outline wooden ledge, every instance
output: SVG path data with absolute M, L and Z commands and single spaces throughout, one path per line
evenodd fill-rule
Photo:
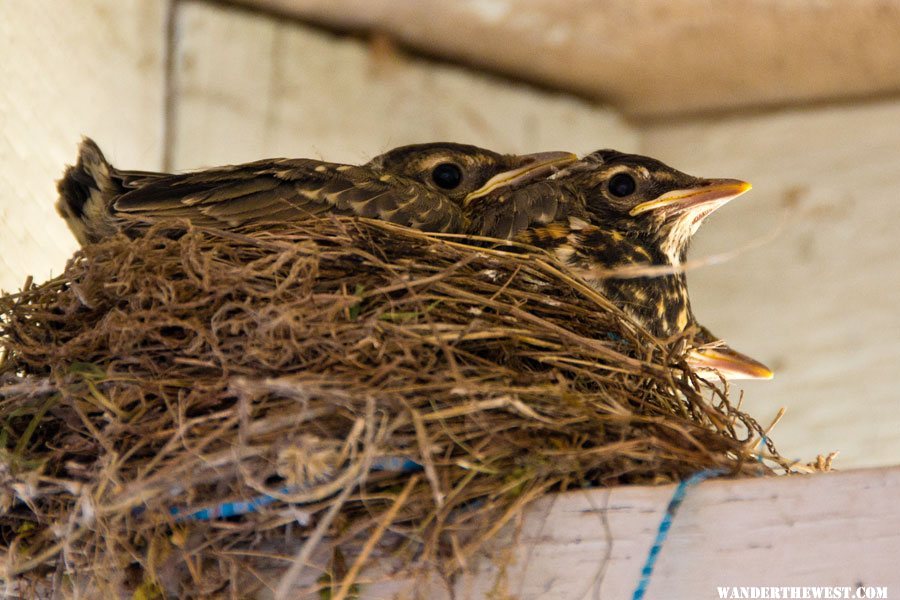
M 827 0 L 788 2 L 781 0 L 623 0 L 559 2 L 555 0 L 414 0 L 239 0 L 245 4 L 345 30 L 383 32 L 418 50 L 612 103 L 625 112 L 640 117 L 848 99 L 900 93 L 900 0 Z
M 718 598 L 718 586 L 858 586 L 888 587 L 888 598 L 900 593 L 900 501 L 900 467 L 801 476 L 736 480 L 710 480 L 689 489 L 661 552 L 645 599 Z M 455 582 L 453 594 L 437 581 L 427 591 L 406 581 L 363 585 L 360 598 L 453 598 L 460 600 L 489 598 L 548 599 L 631 598 L 675 485 L 579 491 L 546 497 L 531 506 L 516 533 L 511 526 L 492 545 L 490 556 L 472 557 L 470 574 Z

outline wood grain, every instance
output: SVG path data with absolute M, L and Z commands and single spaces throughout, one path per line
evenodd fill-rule
M 900 515 L 894 502 L 900 491 L 900 468 L 763 479 L 708 481 L 690 489 L 672 525 L 647 590 L 646 600 L 718 598 L 718 586 L 882 586 L 891 594 L 900 586 L 896 558 L 900 553 Z M 478 600 L 484 598 L 515 598 L 519 600 L 576 600 L 597 598 L 630 599 L 675 485 L 652 487 L 620 487 L 607 490 L 586 490 L 548 496 L 532 505 L 518 527 L 508 527 L 485 555 L 470 558 L 470 572 L 452 583 L 452 594 L 445 581 L 383 581 L 384 575 L 366 574 L 374 582 L 362 587 L 361 598 Z
M 355 38 L 339 37 L 275 17 L 203 3 L 186 2 L 179 9 L 176 75 L 178 96 L 174 158 L 178 169 L 252 160 L 268 156 L 308 157 L 360 163 L 390 148 L 409 143 L 443 141 L 471 143 L 506 152 L 531 152 L 557 149 L 584 152 L 607 146 L 636 149 L 639 141 L 633 129 L 611 110 L 564 95 L 545 92 L 462 69 L 408 57 L 384 42 L 367 43 Z
M 469 0 L 454 2 L 435 0 L 241 0 L 246 4 L 280 12 L 343 29 L 384 32 L 419 50 L 611 102 L 628 114 L 643 116 L 725 110 L 875 96 L 900 92 L 900 0 L 820 0 L 813 2 L 725 0 L 573 0 L 561 4 L 555 0 Z
M 81 135 L 92 135 L 115 161 L 151 169 L 159 167 L 162 151 L 165 3 L 160 1 L 128 0 L 86 0 L 78 3 L 65 0 L 0 1 L 0 100 L 0 289 L 17 290 L 30 273 L 38 282 L 53 273 L 58 274 L 77 244 L 55 209 L 55 180 L 61 176 L 65 164 L 73 162 Z

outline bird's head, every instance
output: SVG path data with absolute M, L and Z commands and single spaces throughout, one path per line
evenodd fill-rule
M 600 150 L 588 155 L 559 175 L 559 181 L 566 181 L 584 195 L 588 208 L 600 221 L 621 231 L 633 234 L 651 244 L 672 260 L 683 260 L 691 237 L 706 217 L 725 203 L 750 189 L 750 183 L 733 179 L 706 179 L 692 176 L 677 170 L 653 158 L 610 150 Z
M 393 149 L 373 159 L 366 165 L 388 176 L 398 176 L 416 181 L 461 203 L 486 195 L 504 187 L 521 185 L 531 180 L 548 176 L 565 166 L 576 161 L 578 156 L 565 152 L 550 152 L 522 155 L 505 155 L 471 145 L 451 143 L 430 143 L 404 146 Z

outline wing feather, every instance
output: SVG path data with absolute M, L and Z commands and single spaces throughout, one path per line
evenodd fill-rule
M 460 207 L 445 196 L 413 180 L 383 174 L 371 168 L 337 164 L 305 159 L 276 159 L 178 175 L 142 174 L 129 180 L 131 189 L 117 198 L 112 206 L 113 213 L 121 217 L 130 216 L 146 219 L 173 217 L 187 218 L 196 223 L 234 226 L 254 222 L 286 221 L 307 218 L 327 212 L 373 218 L 433 231 L 462 231 L 463 221 Z
M 498 195 L 490 195 L 479 198 L 467 209 L 471 220 L 471 231 L 480 235 L 502 239 L 512 239 L 530 227 L 550 222 L 565 217 L 573 206 L 572 200 L 566 196 L 558 185 L 548 181 L 531 185 L 515 190 L 506 191 Z

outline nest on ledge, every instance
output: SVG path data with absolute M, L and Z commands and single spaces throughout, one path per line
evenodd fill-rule
M 710 467 L 738 477 L 790 470 L 755 420 L 729 402 L 726 387 L 699 380 L 684 361 L 684 340 L 661 343 L 545 255 L 467 246 L 456 240 L 372 221 L 330 218 L 280 229 L 221 231 L 164 223 L 137 240 L 120 237 L 81 249 L 58 278 L 0 298 L 0 422 L 0 539 L 3 577 L 18 593 L 77 592 L 98 597 L 208 597 L 213 594 L 242 596 L 292 578 L 297 592 L 327 589 L 344 598 L 364 566 L 392 558 L 406 577 L 420 564 L 450 575 L 532 499 L 549 492 L 593 486 L 673 482 Z M 317 580 L 316 565 L 332 575 Z

